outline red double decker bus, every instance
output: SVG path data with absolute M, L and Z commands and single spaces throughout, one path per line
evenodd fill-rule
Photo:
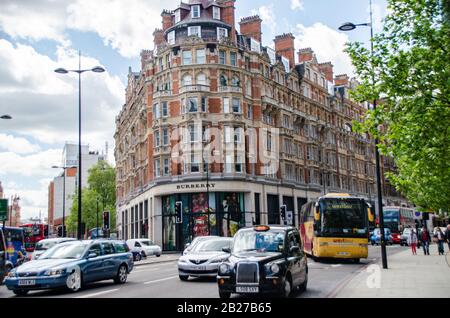
M 25 248 L 26 252 L 33 252 L 35 248 L 36 243 L 44 239 L 48 236 L 48 225 L 40 223 L 30 223 L 28 224 L 24 224 L 20 227 L 24 228 L 24 232 Z

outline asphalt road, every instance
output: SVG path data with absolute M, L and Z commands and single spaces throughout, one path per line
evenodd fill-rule
M 110 281 L 105 281 L 88 285 L 78 293 L 74 293 L 64 290 L 30 292 L 27 297 L 52 298 L 219 298 L 218 290 L 215 279 L 198 279 L 192 278 L 187 282 L 179 281 L 176 261 L 167 263 L 160 263 L 136 267 L 129 276 L 127 284 L 117 285 Z M 306 292 L 294 295 L 294 297 L 317 298 L 327 298 L 332 297 L 355 275 L 366 268 L 369 264 L 377 263 L 381 257 L 380 247 L 369 246 L 369 258 L 364 260 L 359 264 L 341 261 L 315 262 L 309 259 L 309 277 L 308 288 Z M 0 290 L 0 298 L 17 297 L 11 292 L 1 285 Z M 387 246 L 388 256 L 400 252 L 407 247 Z

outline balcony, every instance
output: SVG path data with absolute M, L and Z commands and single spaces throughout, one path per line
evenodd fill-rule
M 180 88 L 180 94 L 182 94 L 188 92 L 209 92 L 210 90 L 210 86 L 206 85 L 185 85 Z
M 218 92 L 221 93 L 238 93 L 242 94 L 243 91 L 241 87 L 233 86 L 221 86 L 218 88 Z
M 276 106 L 280 105 L 279 104 L 274 98 L 267 96 L 262 96 L 262 102 L 265 103 L 270 104 Z
M 153 98 L 158 98 L 172 96 L 172 91 L 170 90 L 167 90 L 163 91 L 158 91 L 153 93 Z

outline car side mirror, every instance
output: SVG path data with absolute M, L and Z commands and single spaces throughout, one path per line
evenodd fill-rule
M 184 246 L 184 249 L 187 249 L 191 244 L 190 243 L 186 243 Z
M 89 253 L 88 258 L 89 259 L 98 257 L 97 256 L 97 254 L 95 253 Z
M 224 247 L 223 249 L 222 247 L 222 251 L 226 253 L 229 253 L 230 255 L 231 251 L 231 248 L 227 247 Z
M 296 253 L 300 252 L 300 250 L 299 246 L 292 246 L 290 249 L 290 253 Z

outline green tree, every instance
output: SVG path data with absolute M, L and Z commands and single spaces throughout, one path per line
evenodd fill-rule
M 110 211 L 110 228 L 114 231 L 116 222 L 115 217 L 115 169 L 106 162 L 101 160 L 97 165 L 93 166 L 89 171 L 88 184 L 88 188 L 82 190 L 82 220 L 86 225 L 86 231 L 96 227 L 97 225 L 97 203 L 99 211 L 98 215 L 99 225 L 101 227 L 103 223 L 102 216 L 102 211 Z M 73 204 L 71 209 L 71 213 L 67 221 L 67 225 L 69 233 L 76 233 L 77 229 L 78 215 L 78 193 L 75 193 L 73 200 Z
M 357 131 L 371 133 L 380 139 L 380 150 L 383 155 L 394 157 L 398 172 L 386 175 L 397 189 L 419 208 L 436 211 L 450 209 L 450 36 L 450 0 L 388 0 L 389 13 L 384 23 L 383 31 L 374 38 L 374 54 L 372 59 L 370 52 L 360 43 L 349 43 L 346 50 L 350 55 L 361 85 L 354 91 L 353 96 L 358 101 L 381 100 L 381 105 L 374 111 L 369 111 L 362 125 L 355 125 Z

